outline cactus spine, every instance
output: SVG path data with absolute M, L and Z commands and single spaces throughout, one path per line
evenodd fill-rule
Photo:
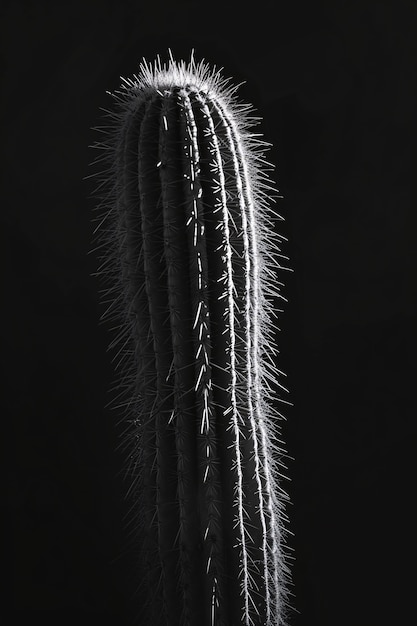
M 274 189 L 267 175 L 266 143 L 249 129 L 257 123 L 250 105 L 239 104 L 228 79 L 202 62 L 175 63 L 170 50 L 169 64 L 155 63 L 153 67 L 142 61 L 138 75 L 123 81 L 121 89 L 114 93 L 115 109 L 107 112 L 110 125 L 98 128 L 106 137 L 95 146 L 101 149 L 101 182 L 96 191 L 100 197 L 98 225 L 94 232 L 102 262 L 96 274 L 106 283 L 102 292 L 110 304 L 101 319 L 116 321 L 116 333 L 110 347 L 117 346 L 119 405 L 124 407 L 125 440 L 129 453 L 130 494 L 136 507 L 135 526 L 138 532 L 140 550 L 138 560 L 148 612 L 144 623 L 156 625 L 230 626 L 239 624 L 277 626 L 285 623 L 289 576 L 285 544 L 285 504 L 287 497 L 281 486 L 280 469 L 284 455 L 279 437 L 281 415 L 271 403 L 285 402 L 277 391 L 281 374 L 273 362 L 277 352 L 273 339 L 274 296 L 283 300 L 276 274 L 279 264 L 281 238 L 271 226 L 280 216 L 270 208 Z

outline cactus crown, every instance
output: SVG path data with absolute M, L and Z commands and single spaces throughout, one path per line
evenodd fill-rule
M 195 62 L 193 51 L 189 63 L 175 61 L 169 50 L 170 61 L 162 66 L 159 56 L 152 67 L 144 59 L 136 76 L 123 80 L 120 89 L 114 92 L 115 110 L 106 112 L 110 124 L 97 128 L 105 137 L 96 145 L 101 155 L 93 162 L 100 165 L 98 221 L 94 234 L 101 263 L 96 274 L 104 282 L 103 301 L 108 305 L 101 319 L 117 323 L 111 348 L 118 347 L 115 357 L 120 374 L 113 408 L 124 408 L 125 442 L 128 452 L 129 493 L 137 504 L 135 521 L 141 542 L 141 576 L 148 581 L 148 595 L 154 595 L 147 618 L 153 624 L 278 626 L 285 623 L 289 578 L 286 547 L 286 494 L 280 480 L 285 454 L 281 444 L 278 403 L 291 404 L 282 398 L 281 373 L 275 364 L 274 324 L 277 300 L 285 300 L 275 273 L 284 269 L 280 245 L 285 238 L 276 231 L 275 221 L 284 219 L 270 206 L 279 196 L 267 172 L 274 168 L 264 157 L 269 145 L 250 129 L 260 122 L 251 105 L 237 102 L 236 91 L 214 66 Z

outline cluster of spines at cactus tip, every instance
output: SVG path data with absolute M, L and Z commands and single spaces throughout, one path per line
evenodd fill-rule
M 283 219 L 270 207 L 277 194 L 267 173 L 273 166 L 264 159 L 268 144 L 250 129 L 258 123 L 251 105 L 238 103 L 230 82 L 203 62 L 176 63 L 171 54 L 168 64 L 142 62 L 138 75 L 123 81 L 120 89 L 112 94 L 116 108 L 106 112 L 109 123 L 96 129 L 105 134 L 95 164 L 100 164 L 98 223 L 94 232 L 101 263 L 96 273 L 103 282 L 102 300 L 107 306 L 101 320 L 115 322 L 113 343 L 119 374 L 112 406 L 123 410 L 124 438 L 128 453 L 129 494 L 133 503 L 132 523 L 140 538 L 139 564 L 148 581 L 149 613 L 153 624 L 198 624 L 216 626 L 235 624 L 277 626 L 285 623 L 289 580 L 285 506 L 287 499 L 281 480 L 285 454 L 279 436 L 281 415 L 277 403 L 291 404 L 282 398 L 281 371 L 277 370 L 274 330 L 278 299 L 284 300 L 276 273 L 286 269 L 275 222 Z

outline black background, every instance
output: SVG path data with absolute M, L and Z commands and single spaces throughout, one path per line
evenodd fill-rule
M 88 145 L 99 138 L 90 128 L 100 122 L 100 108 L 112 103 L 105 91 L 119 87 L 119 75 L 132 76 L 143 56 L 152 62 L 158 52 L 165 61 L 170 46 L 176 58 L 188 58 L 191 49 L 238 82 L 246 81 L 238 95 L 258 108 L 266 140 L 275 144 L 268 157 L 277 165 L 274 177 L 283 196 L 278 208 L 286 220 L 280 231 L 290 239 L 284 250 L 295 273 L 285 275 L 287 304 L 279 322 L 280 368 L 286 372 L 293 408 L 287 409 L 284 435 L 290 456 L 287 487 L 293 503 L 289 510 L 295 555 L 292 626 L 371 626 L 408 623 L 415 593 L 414 515 L 414 467 L 416 420 L 416 225 L 417 4 L 412 0 L 230 3 L 181 1 L 125 2 L 75 1 L 71 2 L 7 2 L 2 5 L 3 76 L 2 80 L 3 168 L 2 220 L 4 292 L 8 321 L 2 325 L 7 400 L 12 412 L 16 455 L 10 471 L 10 506 L 14 513 L 14 614 L 19 624 L 40 617 L 43 624 L 127 624 L 127 579 L 131 576 L 132 556 L 124 550 L 122 484 L 114 413 L 105 408 L 113 376 L 107 329 L 97 323 L 100 315 L 94 259 L 89 255 L 92 209 L 92 184 L 82 180 L 94 155 Z

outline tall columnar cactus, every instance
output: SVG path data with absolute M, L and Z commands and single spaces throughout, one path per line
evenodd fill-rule
M 235 626 L 239 624 L 277 626 L 285 623 L 289 576 L 285 545 L 285 496 L 279 474 L 284 455 L 279 438 L 279 412 L 281 372 L 276 368 L 273 320 L 277 298 L 283 299 L 275 271 L 281 267 L 279 242 L 285 238 L 277 233 L 273 223 L 282 218 L 271 209 L 273 189 L 264 155 L 268 145 L 250 130 L 259 118 L 251 117 L 252 106 L 239 104 L 229 80 L 203 62 L 175 63 L 170 51 L 170 61 L 162 66 L 159 58 L 152 68 L 144 60 L 136 77 L 123 81 L 121 89 L 112 94 L 116 102 L 107 126 L 99 128 L 106 136 L 97 146 L 106 165 L 101 171 L 99 215 L 96 231 L 102 262 L 97 273 L 106 283 L 104 293 L 109 305 L 102 318 L 116 321 L 116 335 L 110 347 L 118 346 L 119 389 L 128 451 L 129 492 L 135 506 L 138 535 L 138 569 L 147 606 L 144 623 L 152 625 Z

